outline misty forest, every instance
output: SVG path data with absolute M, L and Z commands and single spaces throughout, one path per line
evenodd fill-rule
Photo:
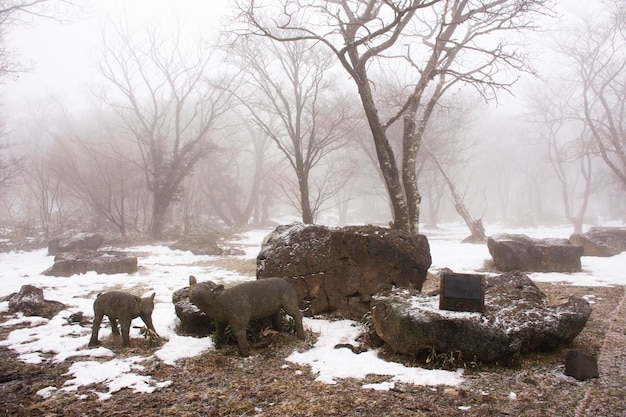
M 626 0 L 167 0 L 0 0 L 0 279 L 0 415 L 29 416 L 461 416 L 626 416 L 626 285 Z
M 128 15 L 109 17 L 101 26 L 89 62 L 94 76 L 73 100 L 58 94 L 22 107 L 3 107 L 0 177 L 1 221 L 4 233 L 14 238 L 46 239 L 69 229 L 98 230 L 120 238 L 183 236 L 222 227 L 240 229 L 288 219 L 309 224 L 380 224 L 415 232 L 446 222 L 464 222 L 473 240 L 483 241 L 492 223 L 512 228 L 567 223 L 579 233 L 585 224 L 624 219 L 626 204 L 626 111 L 624 107 L 626 52 L 625 3 L 605 0 L 592 10 L 576 9 L 574 3 L 543 0 L 474 2 L 470 1 L 236 1 L 215 31 L 192 30 L 180 16 L 168 22 L 132 20 Z M 45 21 L 68 26 L 89 18 L 89 9 L 69 1 L 3 2 L 1 72 L 6 85 L 28 73 L 30 62 L 11 46 L 11 33 Z

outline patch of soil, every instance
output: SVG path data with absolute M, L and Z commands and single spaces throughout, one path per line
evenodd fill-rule
M 626 354 L 623 348 L 626 337 L 626 312 L 624 287 L 576 287 L 565 285 L 539 283 L 540 288 L 555 300 L 574 295 L 591 297 L 593 312 L 587 326 L 575 340 L 573 347 L 599 357 L 600 378 L 582 383 L 565 376 L 563 363 L 567 349 L 537 353 L 524 357 L 519 368 L 478 365 L 465 371 L 465 383 L 458 387 L 423 387 L 398 383 L 390 391 L 378 391 L 361 388 L 363 384 L 381 382 L 381 376 L 371 376 L 364 380 L 341 379 L 334 385 L 318 383 L 308 367 L 291 364 L 284 360 L 293 350 L 308 350 L 313 342 L 310 334 L 306 341 L 299 341 L 290 335 L 272 332 L 253 344 L 251 358 L 240 358 L 235 345 L 179 361 L 176 366 L 168 366 L 156 360 L 142 364 L 155 381 L 172 381 L 169 385 L 149 394 L 137 394 L 125 389 L 113 394 L 110 399 L 101 402 L 88 386 L 71 393 L 57 392 L 46 400 L 35 393 L 46 386 L 61 387 L 70 377 L 66 373 L 72 361 L 59 364 L 45 363 L 37 365 L 25 364 L 16 359 L 17 354 L 0 346 L 0 415 L 15 416 L 216 416 L 492 416 L 626 416 Z M 130 351 L 115 347 L 115 340 L 103 338 L 104 344 L 120 355 L 147 354 L 155 349 L 146 345 L 142 339 L 133 339 Z M 0 340 L 5 340 L 10 330 L 0 327 Z M 417 358 L 396 358 L 416 365 Z M 394 356 L 383 349 L 385 356 Z

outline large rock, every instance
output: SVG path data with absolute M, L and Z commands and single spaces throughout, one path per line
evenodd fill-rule
M 67 307 L 61 302 L 44 299 L 43 289 L 30 285 L 23 285 L 18 293 L 13 295 L 8 301 L 8 306 L 9 312 L 13 313 L 20 312 L 26 316 L 38 316 L 50 319 Z
M 584 256 L 589 256 L 608 257 L 616 255 L 626 250 L 626 228 L 612 227 L 593 227 L 583 234 L 572 234 L 568 240 L 574 245 L 582 247 Z
M 327 312 L 337 313 L 345 317 L 360 319 L 369 308 L 372 295 L 392 286 L 421 289 L 431 262 L 430 250 L 427 238 L 422 235 L 412 235 L 405 232 L 372 226 L 333 228 L 311 225 L 294 224 L 278 227 L 265 239 L 257 258 L 257 277 L 262 278 L 275 276 L 285 278 L 295 286 L 300 302 L 300 307 L 309 315 Z
M 563 304 L 549 306 L 545 296 L 527 276 L 519 272 L 511 272 L 499 276 L 486 278 L 485 308 L 484 313 L 455 312 L 438 309 L 438 296 L 428 296 L 420 294 L 413 290 L 397 289 L 375 296 L 372 305 L 372 320 L 377 333 L 394 351 L 414 356 L 434 348 L 438 352 L 453 352 L 460 355 L 462 360 L 486 363 L 515 363 L 523 352 L 569 345 L 584 327 L 591 313 L 591 308 L 586 300 L 573 297 Z
M 188 293 L 189 291 L 189 287 L 185 287 L 176 291 L 172 295 L 172 301 L 174 305 L 176 314 L 180 321 L 180 330 L 185 334 L 189 334 L 197 336 L 205 336 L 211 333 L 215 330 L 214 320 L 209 317 L 196 306 L 190 302 Z
M 53 266 L 42 273 L 44 275 L 62 277 L 68 277 L 77 274 L 83 274 L 89 271 L 94 271 L 101 274 L 133 273 L 137 271 L 137 258 L 134 254 L 126 252 L 114 251 L 76 250 L 78 251 L 62 252 L 55 256 Z
M 85 249 L 88 250 L 96 250 L 104 243 L 104 237 L 98 233 L 80 232 L 73 230 L 69 230 L 51 239 L 48 245 L 48 255 L 53 256 L 59 253 Z
M 487 245 L 494 262 L 495 268 L 502 272 L 513 271 L 556 272 L 577 272 L 581 270 L 581 257 L 584 251 L 581 247 L 573 245 L 566 239 L 549 238 L 545 239 L 535 239 L 522 234 L 499 234 L 488 237 Z

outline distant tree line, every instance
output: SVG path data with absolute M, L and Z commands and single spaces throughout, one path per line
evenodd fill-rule
M 271 220 L 295 212 L 303 223 L 316 223 L 322 213 L 334 212 L 337 223 L 367 222 L 387 216 L 391 227 L 417 233 L 421 222 L 435 228 L 446 204 L 467 224 L 473 241 L 483 241 L 486 235 L 482 220 L 492 198 L 502 202 L 502 213 L 514 197 L 509 193 L 516 183 L 507 180 L 513 166 L 503 166 L 497 178 L 488 178 L 491 194 L 474 184 L 472 168 L 477 177 L 487 171 L 471 167 L 486 150 L 472 127 L 480 123 L 485 104 L 510 91 L 521 73 L 534 73 L 521 45 L 520 33 L 534 29 L 537 17 L 549 18 L 553 4 L 546 0 L 505 1 L 439 0 L 334 0 L 330 1 L 238 0 L 236 17 L 219 43 L 189 35 L 181 25 L 170 33 L 152 25 L 133 33 L 124 22 L 116 22 L 103 33 L 97 61 L 102 77 L 93 108 L 77 112 L 62 107 L 33 109 L 31 121 L 12 132 L 0 153 L 0 178 L 4 220 L 22 225 L 25 235 L 37 231 L 47 237 L 73 227 L 109 230 L 123 238 L 142 234 L 157 239 L 177 234 L 191 234 L 216 227 L 267 226 Z M 542 87 L 530 102 L 539 142 L 545 143 L 541 157 L 552 164 L 551 184 L 562 191 L 565 215 L 579 231 L 592 194 L 599 187 L 596 170 L 626 185 L 626 158 L 624 98 L 626 56 L 622 5 L 616 2 L 606 25 L 585 24 L 576 51 L 559 44 L 556 50 L 571 59 L 572 74 L 564 74 L 562 88 Z M 11 20 L 0 5 L 0 30 Z M 527 196 L 546 184 L 530 183 Z M 0 56 L 6 63 L 4 76 L 12 72 L 10 59 Z M 10 143 L 28 143 L 17 151 Z M 527 182 L 536 177 L 525 172 Z

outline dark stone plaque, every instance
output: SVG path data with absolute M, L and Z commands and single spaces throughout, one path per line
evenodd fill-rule
M 485 295 L 484 278 L 482 275 L 472 274 L 465 274 L 447 273 L 442 276 L 440 284 L 440 293 L 439 308 L 443 310 L 475 312 L 482 312 L 484 309 L 484 299 Z

